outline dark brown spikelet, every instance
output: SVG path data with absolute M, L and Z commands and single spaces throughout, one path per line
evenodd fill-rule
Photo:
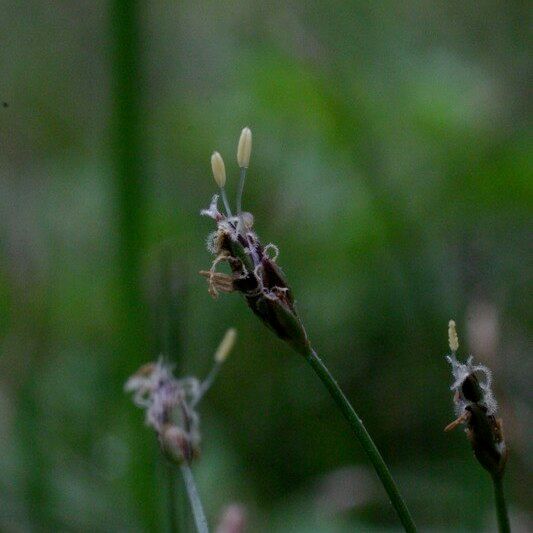
M 291 291 L 284 279 L 281 271 L 277 265 L 267 257 L 262 258 L 263 282 L 269 291 L 269 297 L 263 291 L 258 294 L 245 295 L 248 305 L 259 318 L 283 340 L 287 342 L 300 353 L 304 353 L 308 350 L 309 344 L 305 330 L 295 308 L 293 296 Z
M 449 324 L 448 333 L 451 352 L 447 359 L 451 366 L 454 380 L 451 388 L 454 392 L 454 400 L 457 419 L 446 426 L 445 431 L 451 430 L 462 424 L 466 424 L 466 432 L 477 460 L 493 477 L 501 477 L 504 471 L 508 454 L 503 432 L 501 419 L 496 418 L 497 403 L 493 395 L 491 387 L 492 381 L 492 373 L 486 366 L 474 363 L 473 355 L 469 357 L 465 363 L 458 361 L 456 355 L 459 344 L 455 321 L 451 320 Z
M 268 256 L 254 232 L 248 228 L 238 231 L 237 224 L 224 219 L 219 225 L 219 235 L 217 241 L 217 252 L 221 258 L 229 264 L 232 272 L 232 288 L 242 294 L 251 310 L 279 337 L 290 344 L 297 351 L 303 354 L 308 352 L 309 344 L 305 330 L 296 310 L 292 292 L 286 281 L 282 271 L 273 259 Z M 203 270 L 201 274 L 205 276 L 211 284 L 216 283 L 218 273 Z
M 253 246 L 255 254 L 245 255 L 249 257 L 256 257 L 252 272 L 248 271 L 247 275 L 243 275 L 243 264 L 240 258 L 243 254 L 230 258 L 230 263 L 233 273 L 239 273 L 239 277 L 234 283 L 237 290 L 243 294 L 250 309 L 279 337 L 290 344 L 299 352 L 305 353 L 308 348 L 308 340 L 305 330 L 296 310 L 292 293 L 279 266 L 272 260 L 264 254 L 264 250 L 260 243 L 249 236 L 250 241 L 249 246 Z M 232 251 L 240 247 L 233 242 Z
M 474 403 L 465 408 L 469 413 L 467 420 L 467 435 L 469 439 L 476 457 L 480 464 L 490 473 L 494 476 L 501 476 L 504 471 L 507 459 L 508 453 L 504 440 L 502 425 L 501 420 L 492 415 L 487 415 L 486 409 L 478 404 Z
M 483 392 L 479 384 L 479 381 L 475 375 L 476 374 L 471 374 L 466 377 L 461 386 L 461 392 L 465 400 L 475 403 L 482 401 L 483 397 Z

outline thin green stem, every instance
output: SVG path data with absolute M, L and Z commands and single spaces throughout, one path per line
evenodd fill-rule
M 220 189 L 223 202 L 224 205 L 227 213 L 227 215 L 230 219 L 232 217 L 232 213 L 227 196 L 226 192 L 225 187 L 221 187 Z
M 383 458 L 361 420 L 331 374 L 328 369 L 313 349 L 310 346 L 308 350 L 304 355 L 306 359 L 328 390 L 330 394 L 347 420 L 370 460 L 384 487 L 404 527 L 405 531 L 410 532 L 416 532 L 416 527 L 408 509 Z
M 241 216 L 242 208 L 242 199 L 245 181 L 247 169 L 243 166 L 240 170 L 240 176 L 238 190 L 236 199 L 236 203 L 237 215 Z
M 115 203 L 117 231 L 116 236 L 117 281 L 116 293 L 117 297 L 116 323 L 119 328 L 118 350 L 122 355 L 109 362 L 116 385 L 124 379 L 124 360 L 132 367 L 140 366 L 148 350 L 148 336 L 146 310 L 142 287 L 142 258 L 145 250 L 146 194 L 146 178 L 143 161 L 145 150 L 144 141 L 142 83 L 142 11 L 145 5 L 138 0 L 113 0 L 108 3 L 111 105 L 110 110 L 110 162 L 112 166 L 114 186 L 113 199 Z M 132 412 L 128 419 L 130 442 L 137 447 L 127 472 L 131 502 L 137 506 L 140 520 L 139 529 L 146 531 L 158 530 L 160 525 L 157 510 L 158 504 L 156 495 L 152 489 L 155 483 L 154 456 L 151 435 L 141 435 L 144 431 L 138 424 L 137 414 Z
M 492 476 L 494 488 L 495 501 L 497 517 L 498 521 L 498 528 L 500 533 L 510 533 L 510 525 L 507 508 L 504 492 L 503 485 L 503 476 L 499 475 L 498 476 L 494 475 L 496 476 Z
M 192 472 L 188 463 L 184 462 L 180 467 L 183 476 L 184 482 L 189 499 L 193 515 L 198 533 L 209 533 L 208 525 L 203 506 L 198 493 Z
M 222 367 L 222 363 L 217 361 L 213 366 L 207 376 L 201 384 L 198 394 L 194 402 L 193 400 L 192 405 L 193 409 L 200 401 L 206 393 L 210 388 L 218 375 Z
M 124 324 L 124 344 L 130 352 L 129 357 L 138 357 L 147 347 L 147 338 L 145 308 L 141 288 L 143 251 L 145 247 L 145 213 L 146 179 L 143 160 L 144 144 L 142 113 L 143 102 L 141 81 L 142 69 L 140 56 L 141 24 L 141 3 L 137 1 L 112 0 L 111 5 L 111 34 L 113 39 L 111 141 L 112 159 L 116 199 L 118 231 L 117 254 L 119 265 L 121 305 L 121 320 Z

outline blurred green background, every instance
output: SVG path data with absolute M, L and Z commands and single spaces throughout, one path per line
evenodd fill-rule
M 0 160 L 0 531 L 164 531 L 167 527 L 167 470 L 152 432 L 143 426 L 143 414 L 123 392 L 123 382 L 143 363 L 167 353 L 182 374 L 206 375 L 219 339 L 230 325 L 239 328 L 238 345 L 202 406 L 202 459 L 193 467 L 211 524 L 215 524 L 229 503 L 245 507 L 249 531 L 304 532 L 394 531 L 399 524 L 362 450 L 316 376 L 297 355 L 265 329 L 236 294 L 213 301 L 197 272 L 211 264 L 204 242 L 213 222 L 198 215 L 216 191 L 208 159 L 215 148 L 225 157 L 231 198 L 237 187 L 236 143 L 242 126 L 253 128 L 254 145 L 244 202 L 264 243 L 274 242 L 311 338 L 367 425 L 390 466 L 422 531 L 491 531 L 495 526 L 490 478 L 475 461 L 463 432 L 442 433 L 453 415 L 446 355 L 448 319 L 457 319 L 463 357 L 470 353 L 492 368 L 511 455 L 506 480 L 512 523 L 519 532 L 531 527 L 531 411 L 530 224 L 533 209 L 528 94 L 531 71 L 528 2 L 335 1 L 331 2 L 40 2 L 1 1 Z M 177 481 L 181 530 L 192 531 L 188 507 Z

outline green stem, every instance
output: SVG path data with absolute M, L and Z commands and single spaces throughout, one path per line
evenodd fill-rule
M 221 187 L 220 189 L 223 202 L 224 205 L 226 210 L 227 215 L 230 219 L 232 217 L 232 213 L 227 196 L 226 192 L 225 187 Z
M 125 375 L 124 362 L 128 361 L 128 367 L 134 368 L 141 365 L 148 350 L 148 336 L 146 310 L 142 288 L 142 259 L 145 247 L 145 175 L 143 166 L 144 142 L 144 126 L 142 122 L 142 108 L 141 20 L 144 4 L 138 0 L 112 0 L 108 3 L 109 29 L 109 51 L 111 84 L 110 133 L 111 162 L 115 187 L 113 198 L 116 205 L 117 223 L 116 257 L 117 261 L 117 316 L 116 323 L 120 329 L 118 337 L 120 356 L 109 362 L 117 384 L 123 382 Z M 153 531 L 159 529 L 159 518 L 157 514 L 157 499 L 153 489 L 155 482 L 153 465 L 155 460 L 151 434 L 141 435 L 144 431 L 138 424 L 137 414 L 131 411 L 128 430 L 131 444 L 137 446 L 128 470 L 128 485 L 132 502 L 138 510 L 141 521 L 139 528 L 145 531 Z
M 496 475 L 491 478 L 493 478 L 494 491 L 495 499 L 496 510 L 498 522 L 498 528 L 500 533 L 510 533 L 510 525 L 505 498 L 503 487 L 503 475 Z
M 370 460 L 384 487 L 404 527 L 405 531 L 410 532 L 416 532 L 416 527 L 405 503 L 402 498 L 389 470 L 380 453 L 364 425 L 326 366 L 310 346 L 308 350 L 304 355 L 306 359 L 323 383 L 347 420 Z
M 222 367 L 222 363 L 217 361 L 213 366 L 207 376 L 201 384 L 196 400 L 192 402 L 193 409 L 200 401 L 206 393 L 210 388 L 218 375 Z
M 192 472 L 189 465 L 185 462 L 180 466 L 183 476 L 184 482 L 191 506 L 196 526 L 198 533 L 209 533 L 208 525 L 203 506 L 198 493 Z
M 237 215 L 241 216 L 242 210 L 242 200 L 243 192 L 245 181 L 247 169 L 243 167 L 241 168 L 240 169 L 240 176 L 237 195 L 236 198 L 236 203 Z
M 141 81 L 142 71 L 140 55 L 141 47 L 140 23 L 142 3 L 137 0 L 112 0 L 110 4 L 110 27 L 112 40 L 111 89 L 112 103 L 111 126 L 111 152 L 115 185 L 114 198 L 116 203 L 118 231 L 117 253 L 121 303 L 121 322 L 123 326 L 123 345 L 133 359 L 143 360 L 141 354 L 148 350 L 145 305 L 142 293 L 142 259 L 145 246 L 145 218 L 146 177 L 144 170 L 144 126 L 142 118 L 142 90 Z

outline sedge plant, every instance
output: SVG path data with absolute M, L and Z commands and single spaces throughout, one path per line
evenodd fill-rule
M 180 470 L 198 533 L 209 533 L 209 528 L 203 505 L 196 485 L 191 467 L 192 463 L 200 457 L 200 420 L 197 408 L 200 401 L 210 388 L 233 347 L 236 339 L 236 330 L 231 328 L 226 333 L 214 355 L 214 364 L 207 377 L 202 382 L 194 377 L 176 378 L 173 374 L 173 368 L 163 359 L 143 365 L 125 384 L 125 391 L 132 393 L 134 404 L 145 410 L 145 423 L 155 431 L 163 456 Z M 170 506 L 169 513 L 175 521 L 173 510 Z
M 461 425 L 465 426 L 467 435 L 476 458 L 483 468 L 488 471 L 493 482 L 497 520 L 500 533 L 510 533 L 510 525 L 503 487 L 503 478 L 508 455 L 508 451 L 504 438 L 502 420 L 496 417 L 497 404 L 492 391 L 492 373 L 486 366 L 479 364 L 474 364 L 473 356 L 468 357 L 466 363 L 462 363 L 457 360 L 457 352 L 459 344 L 455 321 L 450 320 L 448 327 L 448 335 L 451 354 L 446 357 L 451 366 L 453 381 L 450 389 L 455 393 L 453 397 L 456 419 L 445 427 L 445 431 L 449 431 Z
M 406 531 L 417 531 L 412 517 L 382 456 L 363 423 L 325 364 L 314 349 L 295 306 L 293 294 L 277 261 L 279 250 L 274 244 L 262 245 L 253 229 L 254 219 L 251 213 L 242 210 L 242 198 L 252 147 L 252 132 L 248 127 L 241 131 L 237 152 L 237 160 L 240 171 L 235 214 L 231 211 L 226 193 L 226 173 L 223 159 L 217 151 L 212 154 L 211 162 L 214 179 L 220 190 L 220 194 L 215 194 L 208 209 L 203 210 L 202 214 L 213 219 L 217 228 L 208 238 L 208 249 L 216 256 L 210 269 L 199 273 L 207 279 L 209 293 L 215 298 L 221 293 L 239 292 L 255 315 L 282 340 L 288 343 L 291 348 L 303 356 L 322 382 L 349 424 L 370 460 Z M 232 274 L 217 272 L 217 266 L 221 263 L 228 263 Z M 218 197 L 222 196 L 225 212 L 218 209 Z

